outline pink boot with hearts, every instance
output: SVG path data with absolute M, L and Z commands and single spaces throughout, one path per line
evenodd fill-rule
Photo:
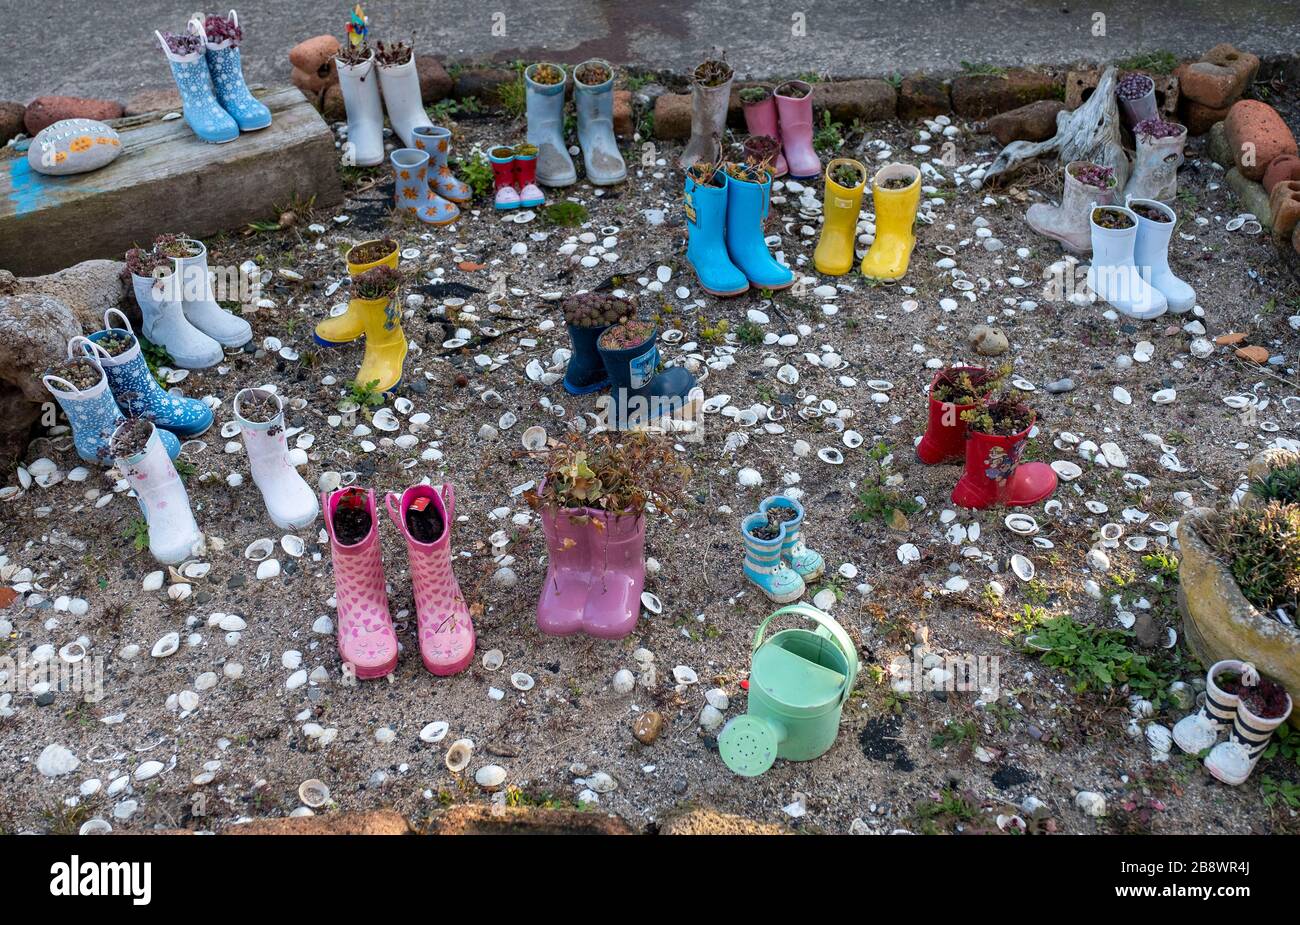
M 330 545 L 336 587 L 338 647 L 343 661 L 351 664 L 358 680 L 384 677 L 395 669 L 398 658 L 398 646 L 389 611 L 382 564 L 375 497 L 371 489 L 345 488 L 321 496 Z

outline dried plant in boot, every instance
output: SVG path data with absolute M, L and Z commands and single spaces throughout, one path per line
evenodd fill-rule
M 170 271 L 173 265 L 171 259 L 158 253 L 153 248 L 147 249 L 135 247 L 127 251 L 125 257 L 125 274 L 143 277 L 149 277 L 154 276 L 156 271 L 164 269 Z
M 352 248 L 347 255 L 347 261 L 355 265 L 362 265 L 376 262 L 385 258 L 397 248 L 396 242 L 388 236 L 378 240 L 363 242 Z
M 1148 76 L 1142 73 L 1134 72 L 1127 75 L 1120 80 L 1116 89 L 1116 96 L 1120 99 L 1126 101 L 1134 101 L 1142 98 L 1154 88 L 1154 81 Z
M 615 325 L 604 332 L 600 337 L 598 343 L 601 348 L 607 350 L 626 350 L 642 345 L 655 334 L 655 323 L 648 321 L 632 320 Z
M 233 18 L 213 14 L 209 14 L 204 21 L 204 29 L 209 41 L 215 44 L 229 42 L 234 46 L 238 46 L 242 40 L 242 30 Z
M 787 81 L 776 88 L 775 93 L 780 96 L 797 99 L 801 99 L 809 95 L 810 91 L 809 86 L 804 86 L 800 82 L 792 81 Z
M 1009 362 L 997 368 L 972 371 L 948 368 L 941 371 L 933 390 L 933 396 L 935 400 L 960 406 L 976 405 L 992 392 L 998 390 L 1011 372 L 1013 367 Z
M 549 456 L 544 488 L 535 501 L 542 505 L 563 508 L 594 508 L 617 514 L 643 514 L 649 505 L 671 520 L 671 511 L 683 502 L 691 470 L 680 462 L 669 440 L 636 432 L 619 435 L 619 441 L 608 435 L 590 437 L 576 433 L 567 434 Z
M 1113 168 L 1100 166 L 1092 163 L 1081 163 L 1071 166 L 1070 171 L 1071 175 L 1082 184 L 1104 190 L 1112 189 L 1116 184 L 1115 174 Z
M 743 162 L 727 162 L 722 170 L 730 177 L 743 182 L 760 183 L 765 182 L 768 178 L 768 169 L 762 165 Z
M 153 249 L 156 254 L 166 258 L 185 258 L 195 256 L 200 252 L 200 248 L 186 238 L 183 232 L 159 235 L 154 242 Z
M 47 375 L 58 377 L 68 382 L 78 391 L 84 391 L 99 384 L 102 375 L 101 370 L 87 359 L 73 358 L 57 364 L 48 371 Z
M 407 64 L 411 60 L 413 52 L 413 46 L 401 41 L 391 45 L 387 45 L 380 40 L 376 45 L 376 59 L 378 64 L 385 66 L 394 66 Z
M 612 78 L 613 72 L 608 63 L 601 61 L 591 61 L 584 63 L 575 70 L 574 74 L 575 80 L 587 86 L 597 86 L 603 84 Z
M 391 298 L 397 291 L 403 279 L 401 272 L 386 265 L 382 265 L 372 268 L 357 276 L 353 282 L 353 290 L 358 298 L 368 300 L 383 298 Z
M 340 545 L 345 546 L 355 545 L 365 540 L 371 530 L 373 520 L 366 506 L 366 497 L 364 492 L 356 489 L 349 489 L 348 493 L 339 502 L 335 510 L 332 526 L 335 537 Z
M 1208 519 L 1205 531 L 1197 530 L 1230 571 L 1243 596 L 1262 613 L 1276 617 L 1279 611 L 1294 625 L 1300 605 L 1300 507 L 1273 501 L 1263 508 L 1242 508 L 1217 512 Z
M 693 81 L 705 87 L 715 87 L 722 86 L 734 76 L 734 69 L 724 61 L 716 59 L 708 59 L 696 67 L 693 73 Z
M 1139 122 L 1134 128 L 1135 136 L 1157 139 L 1176 137 L 1187 131 L 1181 124 L 1168 122 L 1157 117 Z
M 355 46 L 345 41 L 336 57 L 339 63 L 346 66 L 357 66 L 368 60 L 373 54 L 372 49 L 363 41 Z
M 1165 212 L 1153 206 L 1139 203 L 1133 203 L 1129 207 L 1134 213 L 1144 218 L 1154 222 L 1167 223 L 1171 220 Z
M 847 189 L 854 189 L 864 182 L 865 176 L 863 169 L 858 164 L 842 163 L 837 165 L 831 170 L 830 177 L 838 185 Z
M 258 390 L 253 390 L 244 394 L 239 403 L 239 410 L 242 416 L 247 420 L 254 423 L 265 423 L 272 420 L 280 411 L 280 406 L 277 400 L 271 393 Z
M 706 163 L 702 161 L 691 166 L 687 171 L 688 176 L 697 185 L 707 187 L 721 187 L 724 183 L 723 174 L 724 174 L 722 162 Z
M 772 88 L 765 86 L 757 86 L 742 88 L 738 94 L 739 98 L 744 105 L 753 105 L 761 103 L 773 97 L 773 92 Z
M 1033 410 L 1024 402 L 1024 395 L 1016 390 L 1011 389 L 992 400 L 983 399 L 974 407 L 961 412 L 961 419 L 967 423 L 970 430 L 995 436 L 1007 437 L 1019 435 L 1030 427 L 1034 419 Z
M 751 136 L 744 142 L 743 149 L 744 163 L 763 172 L 771 172 L 774 164 L 781 151 L 781 144 L 777 139 L 764 135 Z
M 148 442 L 154 431 L 154 425 L 146 419 L 142 418 L 130 418 L 116 430 L 112 438 L 109 449 L 112 458 L 119 459 L 126 459 L 144 452 Z
M 1120 230 L 1129 228 L 1133 226 L 1133 220 L 1124 212 L 1114 208 L 1101 207 L 1092 210 L 1092 221 L 1099 227 L 1112 230 Z
M 1300 504 L 1300 462 L 1274 467 L 1267 474 L 1251 483 L 1249 489 L 1253 496 L 1267 502 L 1275 501 L 1285 504 Z
M 552 64 L 546 63 L 539 63 L 532 69 L 531 78 L 535 83 L 546 85 L 554 85 L 564 82 L 564 73 L 560 68 Z
M 178 35 L 173 33 L 163 31 L 162 36 L 170 52 L 176 55 L 185 56 L 203 51 L 204 47 L 202 39 L 198 36 L 187 33 Z
M 408 530 L 416 541 L 427 544 L 437 541 L 442 535 L 444 528 L 444 522 L 432 500 L 427 497 L 417 497 L 412 501 L 405 518 Z
M 633 303 L 607 293 L 595 292 L 587 292 L 571 296 L 565 300 L 562 306 L 566 324 L 576 327 L 595 328 L 603 328 L 626 321 L 635 316 L 635 307 Z

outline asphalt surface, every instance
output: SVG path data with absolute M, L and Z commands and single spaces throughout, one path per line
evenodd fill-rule
M 1300 0 L 1236 0 L 1128 3 L 1030 0 L 913 0 L 722 0 L 609 2 L 605 0 L 467 0 L 457 3 L 411 0 L 380 0 L 365 4 L 373 38 L 415 39 L 418 51 L 457 61 L 553 58 L 572 63 L 597 55 L 616 63 L 685 72 L 717 48 L 743 77 L 768 77 L 813 71 L 839 77 L 958 71 L 961 61 L 1002 65 L 1107 61 L 1157 49 L 1190 56 L 1224 40 L 1262 56 L 1300 50 Z M 124 99 L 139 90 L 168 87 L 171 77 L 152 30 L 180 31 L 193 8 L 170 0 L 135 0 L 129 3 L 48 0 L 36 7 L 21 0 L 4 0 L 6 29 L 0 32 L 0 98 L 26 102 L 38 95 L 56 93 Z M 288 82 L 287 51 L 301 39 L 326 32 L 343 35 L 348 3 L 316 0 L 248 0 L 237 7 L 245 30 L 244 59 L 249 82 L 276 85 Z M 1094 35 L 1097 14 L 1105 15 L 1104 35 Z

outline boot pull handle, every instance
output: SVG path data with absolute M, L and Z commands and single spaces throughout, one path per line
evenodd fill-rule
M 448 521 L 454 519 L 455 500 L 454 489 L 451 483 L 444 483 L 441 487 L 440 493 L 442 498 Z
M 134 331 L 126 315 L 120 309 L 114 308 L 110 308 L 105 311 L 103 318 L 106 330 L 111 330 L 115 327 L 110 320 L 110 316 L 115 314 L 121 319 L 122 323 L 121 328 L 134 335 Z
M 71 360 L 74 342 L 82 347 L 82 352 L 85 357 L 99 363 L 101 359 L 112 359 L 111 355 L 100 345 L 91 339 L 81 335 L 78 335 L 69 340 L 69 356 Z
M 57 389 L 50 383 L 61 383 L 57 390 L 62 391 L 73 393 L 79 393 L 81 390 L 62 377 L 50 374 L 47 374 L 42 377 L 42 383 L 52 392 Z
M 395 526 L 405 535 L 406 531 L 400 513 L 401 496 L 391 492 L 387 492 L 385 496 L 385 506 Z

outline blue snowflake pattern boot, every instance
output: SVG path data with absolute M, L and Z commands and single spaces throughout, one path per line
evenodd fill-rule
M 213 413 L 203 402 L 171 394 L 163 389 L 149 370 L 139 341 L 124 315 L 114 308 L 105 312 L 105 329 L 91 334 L 83 344 L 88 354 L 96 357 L 105 371 L 111 391 L 119 404 L 129 416 L 149 419 L 160 428 L 188 438 L 204 433 L 213 423 Z M 115 356 L 110 353 L 99 343 L 111 335 L 130 338 L 131 347 Z M 115 312 L 120 317 L 123 327 L 114 328 L 108 318 Z
M 197 32 L 204 41 L 206 60 L 217 100 L 221 106 L 235 121 L 242 132 L 255 131 L 268 127 L 273 119 L 269 109 L 254 97 L 247 86 L 243 75 L 240 47 L 242 31 L 239 25 L 236 11 L 231 9 L 227 18 L 209 14 L 205 22 L 196 15 L 192 21 L 191 31 Z
M 754 513 L 743 519 L 741 527 L 745 553 L 743 569 L 745 576 L 762 590 L 767 597 L 777 603 L 788 603 L 798 600 L 805 592 L 805 581 L 782 560 L 782 550 L 785 537 L 784 525 L 770 526 L 766 513 Z M 754 534 L 755 529 L 761 532 L 775 530 L 776 535 L 769 540 Z
M 204 42 L 200 36 L 189 33 L 182 35 L 164 34 L 154 31 L 168 60 L 182 101 L 183 113 L 188 125 L 201 140 L 210 143 L 223 143 L 235 140 L 240 134 L 239 125 L 217 100 L 205 53 Z
M 684 208 L 688 231 L 686 259 L 694 271 L 702 289 L 712 295 L 721 297 L 737 295 L 748 291 L 749 283 L 744 274 L 729 258 L 725 241 L 728 190 L 726 174 L 719 170 L 714 175 L 715 185 L 704 186 L 698 183 L 688 174 L 685 183 Z
M 770 174 L 765 174 L 762 182 L 751 182 L 727 176 L 726 247 L 731 259 L 753 286 L 758 289 L 782 290 L 794 285 L 794 273 L 777 261 L 768 250 L 763 228 L 769 210 L 771 181 Z
M 92 366 L 99 374 L 98 384 L 85 389 L 79 389 L 69 381 L 55 374 L 47 374 L 41 379 L 65 413 L 73 432 L 74 445 L 81 460 L 105 466 L 112 465 L 109 444 L 112 434 L 125 419 L 110 390 L 107 378 L 100 363 L 92 357 L 78 356 L 76 351 L 84 337 L 73 337 L 68 346 L 68 360 L 77 359 Z M 180 453 L 180 443 L 173 433 L 163 431 L 160 435 L 169 456 L 174 459 Z
M 796 511 L 796 516 L 783 521 L 784 537 L 781 556 L 807 583 L 823 576 L 825 569 L 824 557 L 817 552 L 807 548 L 802 538 L 802 527 L 805 517 L 805 510 L 798 501 L 782 496 L 770 496 L 760 504 L 759 511 L 766 516 L 772 508 L 783 507 Z

